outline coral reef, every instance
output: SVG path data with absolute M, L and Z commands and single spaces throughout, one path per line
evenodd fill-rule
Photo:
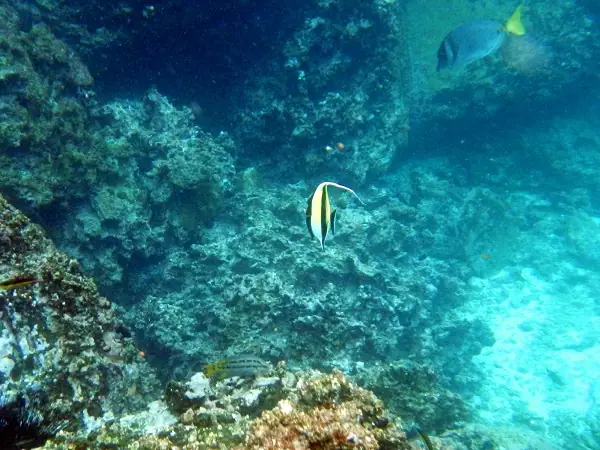
M 404 39 L 404 6 L 399 2 L 328 2 L 316 1 L 303 15 L 304 22 L 282 45 L 277 56 L 277 71 L 270 64 L 259 75 L 245 82 L 245 102 L 237 115 L 241 117 L 236 126 L 236 136 L 245 143 L 244 154 L 247 158 L 258 154 L 271 161 L 277 171 L 294 176 L 312 173 L 316 168 L 325 173 L 343 171 L 346 179 L 362 183 L 368 176 L 381 174 L 390 166 L 397 151 L 405 147 L 408 137 L 408 106 L 405 102 L 409 84 L 407 63 L 402 57 L 406 51 Z M 326 146 L 333 146 L 337 141 L 344 144 L 343 151 L 325 152 Z
M 589 2 L 529 5 L 523 13 L 528 35 L 522 40 L 510 39 L 502 60 L 501 54 L 468 66 L 464 71 L 435 73 L 435 54 L 444 34 L 465 21 L 481 18 L 504 19 L 514 6 L 485 1 L 472 4 L 454 0 L 441 9 L 435 2 L 409 1 L 346 2 L 317 0 L 275 8 L 238 28 L 240 37 L 224 34 L 223 24 L 237 24 L 242 16 L 265 6 L 258 0 L 244 4 L 224 2 L 220 8 L 182 5 L 175 1 L 164 1 L 159 8 L 133 0 L 126 3 L 109 1 L 100 5 L 84 2 L 69 4 L 50 2 L 28 9 L 19 3 L 5 13 L 9 27 L 23 27 L 24 17 L 38 24 L 47 21 L 61 41 L 68 42 L 101 74 L 104 83 L 124 83 L 117 76 L 147 80 L 145 87 L 159 78 L 159 90 L 171 91 L 225 123 L 230 122 L 237 138 L 245 144 L 240 148 L 246 162 L 259 155 L 284 174 L 309 174 L 316 168 L 330 172 L 342 170 L 356 182 L 384 172 L 397 157 L 406 155 L 410 125 L 419 130 L 429 128 L 436 139 L 443 138 L 452 120 L 475 115 L 483 121 L 523 106 L 521 99 L 527 95 L 527 109 L 532 114 L 577 83 L 584 83 L 596 74 L 599 48 L 593 15 L 596 7 Z M 69 83 L 85 83 L 90 80 L 77 56 L 69 52 L 71 63 L 55 69 Z M 40 39 L 39 47 L 49 51 L 51 62 L 64 63 L 64 52 Z M 345 144 L 345 152 L 325 153 L 322 148 L 340 141 Z M 179 38 L 178 27 L 184 26 L 192 44 Z M 206 64 L 190 65 L 185 60 L 203 58 Z M 95 52 L 103 51 L 103 58 L 93 58 Z M 152 75 L 134 68 L 147 67 Z M 30 33 L 44 29 L 35 25 Z M 203 78 L 197 70 L 210 72 Z M 41 67 L 50 67 L 41 58 Z M 223 119 L 224 113 L 236 120 Z M 431 120 L 439 123 L 430 129 Z
M 140 265 L 149 258 L 159 259 L 164 253 L 163 247 L 198 237 L 201 225 L 208 224 L 224 206 L 223 199 L 233 190 L 233 141 L 224 133 L 214 137 L 193 126 L 194 116 L 188 108 L 177 109 L 156 91 L 149 92 L 142 102 L 116 101 L 100 107 L 89 85 L 92 79 L 81 59 L 65 42 L 57 38 L 45 23 L 38 23 L 22 32 L 22 14 L 10 6 L 2 5 L 0 11 L 7 19 L 0 41 L 1 74 L 0 79 L 0 145 L 3 149 L 0 161 L 3 168 L 0 188 L 9 199 L 29 213 L 36 214 L 59 242 L 107 287 L 122 286 L 127 278 L 128 265 L 135 259 Z M 99 242 L 110 244 L 98 251 Z M 170 205 L 169 211 L 163 211 L 164 205 Z
M 63 253 L 58 252 L 40 229 L 0 197 L 0 276 L 2 280 L 24 275 L 35 276 L 41 283 L 0 291 L 0 386 L 4 395 L 10 397 L 23 396 L 34 405 L 40 404 L 54 419 L 77 423 L 84 413 L 94 417 L 110 411 L 118 412 L 142 406 L 156 386 L 156 381 L 145 362 L 141 361 L 132 341 L 116 318 L 110 302 L 99 295 L 95 283 L 83 275 L 77 262 Z
M 459 399 L 448 395 L 447 388 L 458 387 L 468 392 L 476 375 L 471 371 L 471 358 L 494 341 L 484 320 L 458 316 L 453 310 L 464 301 L 468 278 L 478 263 L 483 246 L 506 219 L 494 195 L 464 188 L 449 200 L 444 191 L 451 182 L 452 172 L 436 166 L 429 168 L 408 168 L 392 182 L 403 197 L 398 197 L 389 189 L 372 190 L 362 196 L 365 206 L 340 196 L 338 232 L 324 252 L 308 237 L 303 220 L 305 202 L 312 189 L 304 184 L 270 190 L 250 172 L 243 175 L 233 201 L 238 206 L 221 214 L 219 223 L 206 230 L 206 239 L 186 249 L 173 249 L 162 264 L 137 272 L 140 287 L 152 285 L 152 290 L 125 315 L 145 345 L 164 378 L 185 377 L 197 370 L 201 364 L 244 353 L 259 355 L 268 360 L 286 359 L 292 367 L 339 368 L 350 374 L 373 370 L 380 364 L 412 365 L 409 361 L 422 361 L 423 370 L 437 373 L 433 381 L 413 391 L 404 383 L 391 383 L 385 397 L 434 396 L 457 404 L 456 414 L 441 414 L 434 419 L 427 401 L 412 404 L 425 409 L 411 414 L 424 416 L 432 429 L 445 429 L 461 418 L 464 407 Z M 167 277 L 178 290 L 152 282 Z M 486 222 L 477 222 L 477 216 L 489 211 Z M 398 244 L 396 248 L 389 246 L 390 239 Z
M 367 449 L 411 449 L 399 426 L 385 411 L 381 402 L 370 392 L 359 388 L 346 380 L 340 371 L 335 371 L 330 375 L 304 379 L 300 378 L 296 385 L 294 401 L 282 399 L 276 408 L 265 412 L 251 424 L 244 448 L 250 449 L 309 448 L 336 449 L 356 448 Z
M 360 385 L 372 391 L 380 398 L 386 399 L 386 406 L 390 411 L 399 416 L 408 424 L 414 427 L 432 431 L 451 429 L 456 424 L 462 423 L 468 419 L 471 413 L 465 401 L 459 396 L 451 391 L 440 386 L 440 376 L 428 367 L 412 363 L 390 363 L 362 369 L 353 377 Z
M 22 216 L 3 204 L 0 273 L 8 278 L 26 273 L 44 282 L 1 293 L 0 384 L 15 397 L 22 393 L 33 402 L 48 403 L 61 419 L 84 415 L 90 429 L 103 412 L 144 406 L 156 382 L 137 353 L 128 330 L 72 258 L 77 258 L 121 307 L 122 315 L 163 380 L 188 378 L 203 364 L 245 352 L 273 361 L 285 358 L 293 368 L 340 369 L 387 401 L 392 411 L 437 433 L 453 427 L 476 409 L 486 423 L 517 423 L 566 441 L 579 413 L 589 423 L 597 417 L 597 385 L 583 379 L 576 366 L 594 373 L 598 247 L 598 128 L 585 117 L 569 123 L 549 117 L 573 97 L 599 94 L 588 86 L 597 80 L 599 49 L 595 2 L 533 2 L 525 7 L 526 38 L 510 40 L 502 52 L 456 71 L 435 73 L 435 52 L 445 33 L 469 19 L 506 17 L 515 5 L 492 1 L 450 2 L 377 0 L 373 2 L 320 0 L 272 5 L 256 0 L 189 3 L 168 0 L 152 6 L 140 1 L 5 2 L 0 7 L 0 191 L 42 223 L 70 257 L 57 252 Z M 249 428 L 259 446 L 271 431 L 273 439 L 323 443 L 332 433 L 342 437 L 352 433 L 368 448 L 379 431 L 355 420 L 366 411 L 352 399 L 304 407 L 295 398 L 285 399 L 278 381 L 268 389 L 249 388 L 253 395 L 212 407 L 210 398 L 234 397 L 234 387 L 214 387 L 199 376 L 190 384 L 171 382 L 165 399 L 176 415 L 187 415 L 166 434 L 148 438 L 147 445 L 181 445 L 201 423 L 227 424 L 233 413 L 252 416 L 270 409 L 254 422 L 239 420 L 226 440 L 237 444 Z M 323 252 L 309 240 L 303 223 L 306 198 L 323 178 L 349 184 L 360 193 L 364 206 L 340 196 L 337 233 Z M 134 426 L 127 422 L 100 425 L 88 439 L 113 445 Z M 559 408 L 553 409 L 530 395 L 526 387 L 544 384 Z M 331 425 L 304 435 L 284 426 L 289 418 L 308 429 L 317 421 Z M 518 354 L 527 363 L 518 370 L 503 366 L 504 355 Z M 173 423 L 163 403 L 155 403 L 147 413 Z M 579 299 L 579 310 L 567 309 L 565 291 Z M 197 446 L 216 441 L 213 429 L 197 439 Z M 578 411 L 560 397 L 566 392 L 581 402 Z M 593 448 L 595 427 L 586 425 L 585 437 Z M 543 330 L 547 320 L 560 338 L 552 339 Z M 488 445 L 466 436 L 460 445 Z M 138 436 L 148 431 L 136 422 Z M 576 380 L 558 389 L 563 379 Z
M 67 201 L 83 196 L 92 177 L 87 162 L 98 143 L 90 136 L 87 119 L 89 112 L 85 109 L 82 99 L 83 94 L 93 80 L 85 65 L 66 43 L 56 38 L 46 24 L 38 23 L 25 33 L 19 30 L 19 14 L 8 5 L 0 5 L 0 15 L 8 18 L 0 35 L 0 146 L 3 150 L 0 160 L 3 170 L 0 187 L 10 198 L 31 210 L 38 210 L 59 201 Z M 74 187 L 68 190 L 58 189 L 61 185 Z
M 91 437 L 79 438 L 72 433 L 62 433 L 44 448 L 65 449 L 80 445 L 89 445 L 91 449 L 111 445 L 120 448 L 170 448 L 174 446 L 189 450 L 207 448 L 248 450 L 257 449 L 307 449 L 311 448 L 330 449 L 371 449 L 408 450 L 413 448 L 401 430 L 401 421 L 387 412 L 380 401 L 370 392 L 360 388 L 347 380 L 340 371 L 328 375 L 317 372 L 288 372 L 282 363 L 269 376 L 246 379 L 232 378 L 203 389 L 204 395 L 190 396 L 184 391 L 203 377 L 196 374 L 181 391 L 174 384 L 167 388 L 165 396 L 177 412 L 177 423 L 156 419 L 166 414 L 155 408 L 154 418 L 140 413 L 135 417 L 123 417 L 106 423 Z M 160 423 L 159 427 L 151 431 L 150 424 Z M 265 397 L 271 399 L 267 404 L 257 399 Z
M 188 108 L 177 109 L 155 90 L 150 90 L 141 101 L 116 101 L 106 105 L 96 112 L 95 120 L 107 123 L 95 133 L 106 145 L 106 164 L 113 168 L 111 179 L 96 183 L 88 201 L 80 203 L 75 215 L 70 216 L 57 237 L 65 249 L 82 260 L 85 268 L 116 295 L 131 276 L 130 269 L 139 270 L 150 262 L 163 260 L 169 248 L 188 245 L 202 238 L 202 228 L 210 224 L 216 215 L 224 209 L 235 184 L 234 144 L 225 132 L 214 137 L 193 125 L 193 115 Z
M 99 296 L 92 282 L 83 278 L 76 262 L 57 252 L 37 227 L 3 201 L 0 218 L 2 226 L 2 265 L 8 278 L 21 273 L 34 274 L 44 281 L 40 284 L 13 290 L 9 300 L 3 294 L 4 335 L 8 335 L 13 351 L 5 352 L 3 358 L 15 362 L 6 375 L 6 392 L 25 392 L 39 402 L 39 392 L 44 393 L 43 404 L 50 405 L 51 416 L 70 423 L 68 429 L 46 444 L 46 448 L 100 447 L 109 445 L 121 448 L 154 448 L 177 445 L 183 448 L 293 448 L 307 448 L 318 445 L 322 448 L 411 448 L 400 428 L 399 420 L 385 411 L 381 402 L 371 393 L 351 383 L 338 370 L 327 376 L 317 372 L 289 373 L 281 363 L 273 372 L 254 379 L 227 379 L 211 384 L 199 373 L 186 383 L 170 382 L 164 397 L 176 416 L 171 415 L 160 401 L 150 404 L 148 411 L 131 415 L 122 415 L 145 404 L 156 386 L 123 327 L 117 323 L 107 301 Z M 427 405 L 413 408 L 420 412 L 430 408 L 450 411 L 450 406 L 426 401 Z M 458 418 L 456 409 L 452 418 L 441 423 L 429 422 L 442 429 Z M 399 394 L 399 389 L 387 389 L 382 394 L 391 397 Z M 17 355 L 20 351 L 29 353 L 27 366 Z M 416 393 L 407 381 L 399 387 Z M 414 382 L 419 369 L 406 377 Z M 429 390 L 440 390 L 429 381 Z M 34 310 L 24 304 L 39 305 Z M 49 323 L 42 313 L 53 318 Z M 461 408 L 457 400 L 453 408 Z M 81 426 L 82 415 L 87 423 Z

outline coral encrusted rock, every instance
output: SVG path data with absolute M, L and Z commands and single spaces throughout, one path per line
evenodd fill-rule
M 116 318 L 110 302 L 99 294 L 94 281 L 83 274 L 77 261 L 58 251 L 39 226 L 33 224 L 0 195 L 0 282 L 4 284 L 0 292 L 0 389 L 7 398 L 24 398 L 32 404 L 41 406 L 50 416 L 76 427 L 84 416 L 93 417 L 109 412 L 123 412 L 144 406 L 149 398 L 145 393 L 155 391 L 156 381 L 145 362 L 139 357 L 130 335 Z M 10 287 L 11 280 L 36 280 L 28 284 Z

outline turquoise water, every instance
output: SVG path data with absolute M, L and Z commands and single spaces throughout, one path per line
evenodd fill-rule
M 87 3 L 8 2 L 0 7 L 5 20 L 0 31 L 0 136 L 2 172 L 0 193 L 44 227 L 59 248 L 78 259 L 112 303 L 159 381 L 188 379 L 205 364 L 245 353 L 273 363 L 284 359 L 290 369 L 341 370 L 383 399 L 390 410 L 404 418 L 409 434 L 417 428 L 471 447 L 455 435 L 490 436 L 496 448 L 600 449 L 600 298 L 600 207 L 599 10 L 594 2 L 529 2 L 523 7 L 524 37 L 509 36 L 499 51 L 464 67 L 435 72 L 437 49 L 448 32 L 462 23 L 479 19 L 506 20 L 517 2 L 451 0 L 444 8 L 432 1 L 354 1 L 254 2 Z M 324 180 L 339 183 L 356 191 L 360 201 L 336 187 L 329 190 L 332 208 L 337 208 L 335 236 L 330 229 L 322 247 L 306 227 L 307 200 Z M 2 388 L 27 385 L 2 365 Z M 1 328 L 0 357 L 11 359 L 9 328 Z

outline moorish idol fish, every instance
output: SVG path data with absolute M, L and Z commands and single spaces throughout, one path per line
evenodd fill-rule
M 327 187 L 332 186 L 345 190 L 351 193 L 362 203 L 355 192 L 351 189 L 342 185 L 332 182 L 324 182 L 319 184 L 315 191 L 308 200 L 308 205 L 306 213 L 306 222 L 310 235 L 319 239 L 322 249 L 324 249 L 324 243 L 330 227 L 333 235 L 335 233 L 335 220 L 336 210 L 331 211 L 331 205 Z

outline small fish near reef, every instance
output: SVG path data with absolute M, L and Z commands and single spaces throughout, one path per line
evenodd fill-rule
M 422 430 L 417 428 L 417 432 L 428 450 L 435 450 L 435 447 L 434 447 L 432 442 L 428 435 Z
M 331 211 L 331 204 L 328 192 L 328 187 L 336 187 L 340 189 L 348 191 L 362 203 L 355 192 L 351 189 L 342 185 L 332 182 L 322 182 L 316 189 L 308 200 L 308 205 L 306 213 L 306 222 L 310 236 L 318 238 L 322 249 L 324 249 L 324 243 L 330 227 L 333 235 L 335 232 L 335 224 L 336 210 Z
M 0 282 L 0 290 L 10 290 L 14 289 L 19 288 L 33 284 L 41 283 L 44 281 L 33 277 L 25 276 L 17 276 L 10 279 Z
M 496 52 L 502 46 L 509 35 L 523 36 L 526 32 L 521 20 L 522 5 L 519 5 L 510 17 L 504 24 L 494 20 L 477 20 L 459 25 L 445 37 L 440 46 L 437 54 L 438 58 L 437 71 L 449 68 L 457 68 Z
M 203 372 L 206 377 L 217 380 L 234 377 L 244 377 L 242 378 L 253 377 L 270 371 L 270 365 L 260 358 L 252 355 L 239 355 L 203 366 Z

